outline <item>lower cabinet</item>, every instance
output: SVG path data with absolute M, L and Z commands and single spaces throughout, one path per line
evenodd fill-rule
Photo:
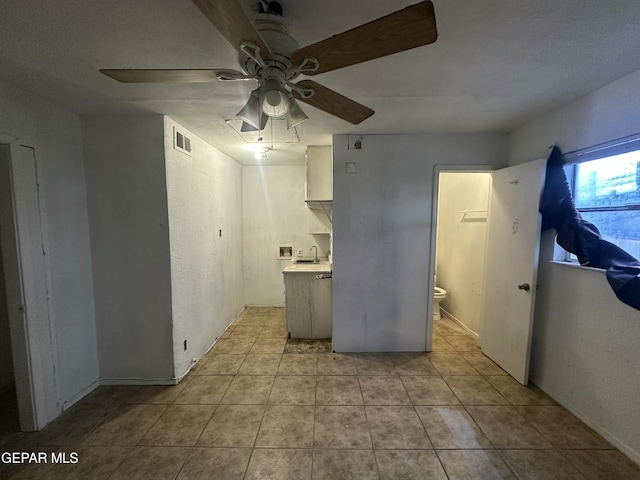
M 318 272 L 308 273 L 295 272 L 295 273 L 284 273 L 285 287 L 285 304 L 286 326 L 291 338 L 332 338 L 332 278 L 317 278 Z

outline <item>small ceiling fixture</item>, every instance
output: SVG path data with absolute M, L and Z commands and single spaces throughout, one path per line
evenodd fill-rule
M 245 144 L 245 148 L 250 151 L 254 152 L 254 157 L 256 160 L 265 162 L 268 160 L 267 153 L 272 150 L 272 146 L 269 146 L 263 143 L 263 139 L 264 138 L 260 137 L 257 142 Z

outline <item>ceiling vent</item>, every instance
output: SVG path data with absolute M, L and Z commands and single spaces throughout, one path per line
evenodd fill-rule
M 192 147 L 191 138 L 185 135 L 179 131 L 174 127 L 173 132 L 173 144 L 175 149 L 192 157 Z

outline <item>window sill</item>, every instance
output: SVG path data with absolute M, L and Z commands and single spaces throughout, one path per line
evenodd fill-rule
M 550 263 L 567 266 L 570 267 L 584 270 L 588 270 L 598 272 L 606 272 L 606 269 L 604 269 L 592 267 L 583 266 L 579 264 L 578 263 L 565 261 L 551 260 Z

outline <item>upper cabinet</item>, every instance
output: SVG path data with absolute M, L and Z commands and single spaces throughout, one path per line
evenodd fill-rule
M 308 229 L 310 234 L 331 234 L 332 198 L 333 189 L 332 172 L 332 150 L 331 146 L 310 146 L 307 148 L 306 161 L 306 169 L 307 175 L 305 196 L 308 209 Z
M 310 146 L 307 148 L 306 161 L 307 177 L 306 190 L 306 201 L 331 201 L 333 192 L 332 169 L 332 151 L 331 146 Z

